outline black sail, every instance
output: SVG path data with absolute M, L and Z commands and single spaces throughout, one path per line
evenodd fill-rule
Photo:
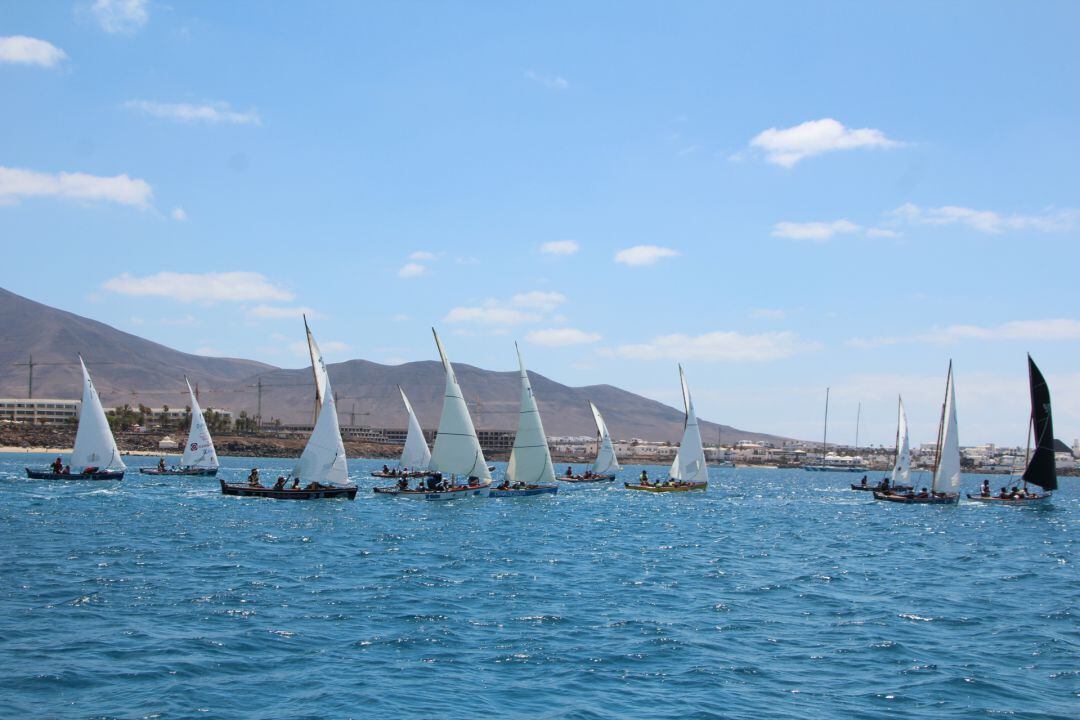
M 1042 374 L 1029 355 L 1028 357 L 1032 421 L 1035 441 L 1033 453 L 1023 475 L 1023 480 L 1027 483 L 1038 485 L 1049 492 L 1058 488 L 1056 469 L 1050 394 L 1047 384 Z

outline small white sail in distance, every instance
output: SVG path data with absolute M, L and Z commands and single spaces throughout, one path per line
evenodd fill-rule
M 621 469 L 617 459 L 608 429 L 597 407 L 590 400 L 589 405 L 597 427 L 599 443 L 596 459 L 591 470 L 595 474 L 611 474 L 617 472 Z
M 75 441 L 70 463 L 72 472 L 81 472 L 88 467 L 96 467 L 100 469 L 126 469 L 109 426 L 98 394 L 80 354 L 79 359 L 83 377 L 83 388 L 81 408 Z
M 314 355 L 314 364 L 317 381 L 323 395 L 321 409 L 310 437 L 292 473 L 292 478 L 298 478 L 304 483 L 315 481 L 321 484 L 343 486 L 349 484 L 347 463 L 335 403 L 321 353 Z
M 180 463 L 181 467 L 205 469 L 217 469 L 219 464 L 215 449 L 203 414 L 189 381 L 184 377 L 189 391 L 191 412 L 191 425 L 187 442 L 184 448 Z
M 708 482 L 708 470 L 698 424 L 691 397 L 682 367 L 679 365 L 680 380 L 684 399 L 686 416 L 683 436 L 670 472 L 671 479 L 687 482 Z
M 432 472 L 440 472 L 446 475 L 466 477 L 474 476 L 484 481 L 490 481 L 491 477 L 472 421 L 453 369 L 443 349 L 437 333 L 433 328 L 433 333 L 438 351 L 444 367 L 446 382 L 442 412 L 429 467 Z
M 954 493 L 959 492 L 961 481 L 961 466 L 955 400 L 955 392 L 951 360 L 947 377 L 946 396 L 943 411 L 938 460 L 933 479 L 932 490 L 936 492 L 945 492 Z
M 518 355 L 521 386 L 521 400 L 518 428 L 506 473 L 508 479 L 512 482 L 523 482 L 529 484 L 555 482 L 555 476 L 548 445 L 541 418 L 524 363 L 519 349 L 515 342 L 515 349 Z
M 400 394 L 408 415 L 408 430 L 400 461 L 400 466 L 412 470 L 423 470 L 427 469 L 431 459 L 431 453 L 427 445 L 421 426 L 407 397 L 402 388 L 398 386 Z
M 890 483 L 894 486 L 898 484 L 907 484 L 910 476 L 910 448 L 908 430 L 908 425 L 902 399 L 898 400 L 897 453 Z

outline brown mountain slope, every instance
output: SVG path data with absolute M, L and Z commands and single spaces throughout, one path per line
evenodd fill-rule
M 106 405 L 133 404 L 183 406 L 187 402 L 182 379 L 186 375 L 199 386 L 201 405 L 254 414 L 258 407 L 257 381 L 262 381 L 262 418 L 278 418 L 287 424 L 310 423 L 313 407 L 313 380 L 310 368 L 282 369 L 249 360 L 205 357 L 183 353 L 80 316 L 43 305 L 0 289 L 0 397 L 26 397 L 27 368 L 19 365 L 33 352 L 35 397 L 77 397 L 80 386 L 76 354 L 82 352 Z M 404 428 L 405 414 L 396 386 L 404 387 L 425 429 L 437 426 L 444 389 L 444 377 L 440 362 L 424 361 L 389 366 L 360 359 L 328 366 L 342 423 L 374 427 Z M 535 373 L 530 373 L 548 436 L 593 435 L 596 429 L 586 403 L 590 399 L 600 408 L 615 438 L 678 441 L 682 434 L 683 412 L 610 385 L 571 388 Z M 459 363 L 454 367 L 478 429 L 516 429 L 520 391 L 516 372 L 494 372 Z M 725 443 L 743 439 L 776 441 L 778 437 L 723 427 Z M 702 420 L 702 430 L 706 443 L 715 443 L 718 426 Z

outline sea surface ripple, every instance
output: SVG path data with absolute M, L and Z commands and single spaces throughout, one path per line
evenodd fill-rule
M 130 471 L 123 482 L 42 482 L 25 479 L 22 466 L 47 462 L 43 456 L 0 455 L 0 526 L 7 549 L 0 557 L 0 718 L 320 718 L 324 717 L 737 718 L 1075 718 L 1080 716 L 1080 583 L 1074 562 L 1080 491 L 1071 477 L 1046 508 L 911 507 L 880 504 L 846 487 L 857 475 L 762 469 L 713 469 L 708 493 L 664 495 L 628 492 L 619 487 L 563 486 L 556 497 L 435 503 L 372 496 L 374 461 L 350 461 L 350 472 L 362 489 L 356 501 L 282 502 L 221 496 L 214 479 L 150 477 Z M 237 480 L 255 463 L 273 476 L 291 461 L 226 458 L 222 476 Z M 964 477 L 973 492 L 980 476 Z

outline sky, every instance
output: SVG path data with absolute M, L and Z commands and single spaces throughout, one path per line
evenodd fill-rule
M 0 241 L 6 289 L 188 352 L 257 359 L 286 368 L 304 365 L 303 311 L 330 362 L 361 358 L 387 363 L 437 359 L 429 328 L 438 327 L 451 360 L 497 370 L 514 369 L 516 339 L 531 370 L 570 385 L 613 384 L 679 407 L 677 363 L 683 362 L 699 416 L 741 428 L 808 439 L 820 438 L 826 386 L 831 388 L 829 441 L 853 442 L 861 403 L 860 441 L 888 445 L 895 439 L 897 395 L 904 395 L 914 444 L 935 440 L 948 360 L 954 360 L 961 443 L 1025 444 L 1028 410 L 1025 352 L 1031 352 L 1052 385 L 1057 435 L 1069 443 L 1080 434 L 1080 54 L 1074 49 L 1080 6 L 1072 2 L 723 3 L 601 2 L 196 3 L 123 0 L 29 3 L 0 0 Z

